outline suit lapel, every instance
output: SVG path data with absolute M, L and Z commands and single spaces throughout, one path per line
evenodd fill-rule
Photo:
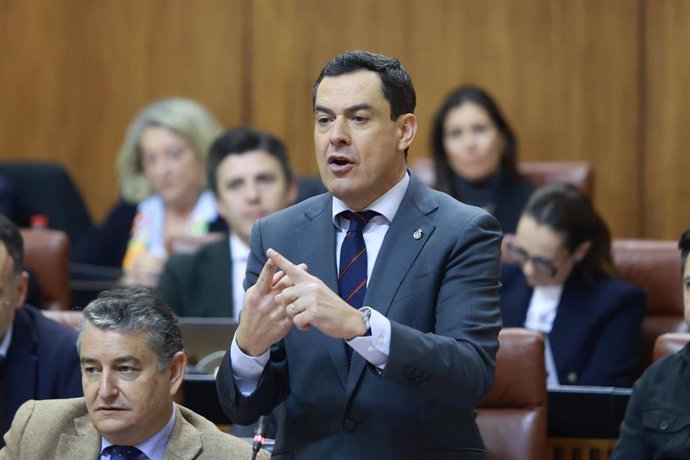
M 573 351 L 579 344 L 582 336 L 588 325 L 588 300 L 584 294 L 588 290 L 581 285 L 582 284 L 575 281 L 566 282 L 559 304 L 558 311 L 549 338 L 555 363 L 559 376 L 563 371 L 563 367 Z
M 202 450 L 201 438 L 198 430 L 184 418 L 178 406 L 175 405 L 176 416 L 174 428 L 166 449 L 164 460 L 177 460 L 175 459 L 186 460 L 196 458 Z
M 428 214 L 435 210 L 438 206 L 430 190 L 423 186 L 411 175 L 408 189 L 394 218 L 387 232 L 376 260 L 367 288 L 364 304 L 370 306 L 386 316 L 390 309 L 395 296 L 411 266 L 435 229 L 435 223 L 428 218 Z M 346 391 L 348 397 L 352 394 L 364 370 L 367 361 L 358 354 L 354 353 L 347 380 Z
M 13 323 L 13 335 L 7 358 L 6 368 L 11 370 L 5 377 L 4 397 L 5 401 L 4 410 L 5 414 L 15 413 L 22 403 L 31 399 L 35 399 L 38 393 L 37 384 L 37 372 L 38 360 L 36 354 L 37 339 L 29 323 L 30 319 L 25 310 L 17 309 Z M 11 422 L 11 418 L 6 417 L 8 425 L 8 429 Z
M 232 266 L 229 239 L 225 238 L 221 241 L 214 243 L 212 248 L 207 252 L 208 256 L 208 263 L 203 269 L 204 274 L 201 278 L 202 289 L 204 298 L 202 305 L 215 305 L 222 303 L 219 309 L 223 316 L 231 316 L 234 314 L 232 276 Z M 221 286 L 223 291 L 218 291 Z
M 77 435 L 62 433 L 59 438 L 54 458 L 59 459 L 91 459 L 98 458 L 100 451 L 100 436 L 93 426 L 87 413 L 86 415 L 79 417 L 74 420 L 74 424 Z
M 338 293 L 337 273 L 335 252 L 334 248 L 336 235 L 331 212 L 332 198 L 329 193 L 326 198 L 308 209 L 305 213 L 306 219 L 304 226 L 295 230 L 300 237 L 298 241 L 297 253 L 308 266 L 308 271 L 326 284 L 333 292 Z M 332 340 L 319 332 L 318 336 L 323 338 L 323 344 L 330 355 L 344 389 L 347 380 L 348 366 L 343 342 L 339 340 Z

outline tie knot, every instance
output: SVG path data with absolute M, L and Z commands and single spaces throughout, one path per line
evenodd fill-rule
M 372 210 L 367 210 L 359 212 L 345 211 L 340 214 L 345 218 L 350 220 L 348 232 L 362 232 L 364 228 L 371 219 L 376 216 L 381 214 L 377 212 Z
M 112 445 L 103 450 L 103 454 L 109 456 L 113 460 L 136 460 L 140 459 L 143 453 L 137 448 L 132 446 L 126 446 Z

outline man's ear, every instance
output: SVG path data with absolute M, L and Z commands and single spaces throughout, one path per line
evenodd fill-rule
M 16 287 L 17 296 L 15 306 L 17 309 L 22 307 L 26 299 L 28 291 L 29 274 L 25 271 L 22 271 L 19 275 L 17 280 Z
M 170 368 L 170 380 L 171 382 L 170 391 L 171 397 L 175 395 L 183 382 L 187 359 L 185 353 L 179 350 L 173 357 L 171 361 Z
M 402 151 L 406 150 L 412 142 L 417 132 L 417 120 L 414 114 L 408 113 L 401 115 L 398 119 L 398 124 L 399 134 L 398 149 Z

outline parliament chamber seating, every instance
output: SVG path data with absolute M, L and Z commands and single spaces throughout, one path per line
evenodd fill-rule
M 93 223 L 80 193 L 66 169 L 59 163 L 48 161 L 0 161 L 0 173 L 10 179 L 17 190 L 19 213 L 16 224 L 21 227 L 30 227 L 33 216 L 42 216 L 48 228 L 62 231 L 66 233 L 73 246 L 93 230 Z
M 520 460 L 525 459 L 540 460 L 545 458 L 547 429 L 547 410 L 546 375 L 544 361 L 544 342 L 542 334 L 518 328 L 504 328 L 499 335 L 500 348 L 497 355 L 495 384 L 477 409 L 477 422 L 491 460 Z
M 68 237 L 63 231 L 46 229 L 31 229 L 21 228 L 20 232 L 24 241 L 24 252 L 23 265 L 30 270 L 37 280 L 40 290 L 42 304 L 36 306 L 43 309 L 52 310 L 70 310 L 69 252 L 70 242 Z
M 537 187 L 556 182 L 564 182 L 572 184 L 589 196 L 593 196 L 594 188 L 594 172 L 592 167 L 588 162 L 580 161 L 523 161 L 518 164 L 519 172 L 529 181 Z M 410 168 L 426 185 L 433 185 L 435 181 L 435 176 L 433 159 L 426 157 L 410 160 Z
M 672 333 L 666 333 L 659 336 L 656 341 L 654 348 L 654 362 L 664 357 L 675 353 L 681 350 L 690 340 L 690 333 L 684 332 L 674 332 Z
M 688 332 L 688 326 L 684 319 L 684 312 L 680 268 L 680 254 L 675 241 L 669 240 L 614 239 L 612 246 L 613 258 L 622 278 L 642 288 L 646 294 L 646 309 L 642 327 L 642 345 L 640 361 L 636 374 L 636 378 L 652 363 L 655 340 L 662 334 L 668 332 Z

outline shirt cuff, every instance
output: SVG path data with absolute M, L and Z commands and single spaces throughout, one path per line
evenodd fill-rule
M 357 337 L 345 342 L 370 363 L 382 371 L 386 367 L 390 352 L 390 347 L 391 325 L 389 320 L 379 312 L 372 308 L 370 320 L 371 335 Z
M 264 354 L 254 357 L 248 355 L 243 352 L 237 344 L 235 335 L 233 338 L 230 350 L 231 367 L 234 380 L 238 389 L 243 396 L 250 396 L 258 386 L 258 382 L 263 370 L 269 359 L 271 350 L 267 350 Z

